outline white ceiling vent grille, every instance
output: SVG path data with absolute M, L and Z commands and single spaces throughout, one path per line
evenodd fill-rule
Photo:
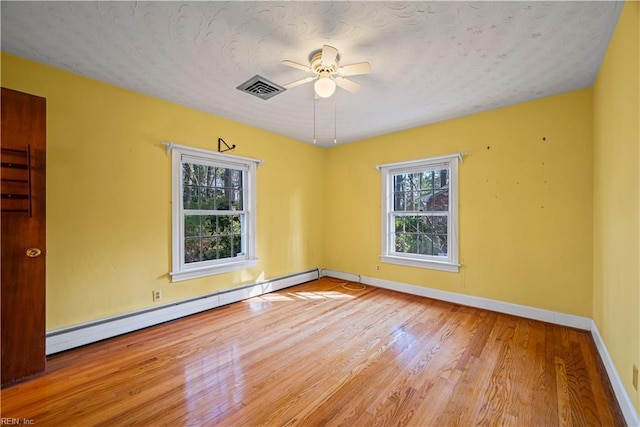
M 264 100 L 266 100 L 286 90 L 286 89 L 274 83 L 269 81 L 261 76 L 257 75 L 237 87 L 237 89 L 256 96 Z

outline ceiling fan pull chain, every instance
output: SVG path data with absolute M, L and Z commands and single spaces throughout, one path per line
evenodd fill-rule
M 337 97 L 338 96 L 334 97 L 334 140 L 334 144 L 337 144 Z

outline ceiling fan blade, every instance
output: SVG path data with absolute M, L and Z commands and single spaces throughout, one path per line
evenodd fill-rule
M 313 72 L 313 71 L 308 65 L 304 65 L 299 63 L 288 60 L 282 60 L 281 63 L 288 66 L 298 69 L 308 72 Z
M 360 85 L 350 80 L 343 77 L 336 77 L 335 80 L 336 84 L 343 89 L 344 89 L 352 93 L 356 92 L 360 89 Z
M 332 66 L 336 61 L 338 51 L 336 48 L 329 45 L 323 45 L 322 51 L 322 55 L 321 59 L 322 65 L 327 66 Z
M 283 85 L 284 88 L 288 89 L 310 82 L 316 78 L 317 77 L 309 77 L 302 79 Z
M 371 72 L 371 67 L 370 62 L 363 62 L 345 65 L 340 67 L 336 70 L 339 75 L 344 76 L 349 76 L 367 74 Z

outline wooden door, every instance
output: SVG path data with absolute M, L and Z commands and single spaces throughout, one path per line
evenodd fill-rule
M 42 372 L 45 368 L 45 217 L 45 161 L 46 127 L 46 99 L 2 87 L 1 92 L 0 194 L 1 248 L 1 290 L 0 299 L 1 321 L 1 382 L 3 386 Z

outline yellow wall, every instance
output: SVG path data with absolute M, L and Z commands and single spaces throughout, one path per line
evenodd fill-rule
M 640 156 L 640 2 L 626 2 L 594 87 L 594 278 L 593 317 L 617 369 L 636 408 L 640 413 L 640 394 L 631 385 L 633 364 L 640 366 L 640 214 L 639 206 Z
M 151 290 L 162 289 L 164 303 L 310 268 L 323 267 L 591 317 L 592 282 L 591 93 L 589 89 L 505 108 L 324 150 L 253 128 L 8 55 L 2 55 L 3 85 L 48 98 L 48 265 L 48 330 L 152 306 Z M 167 276 L 170 265 L 170 162 L 159 142 L 164 140 L 212 148 L 218 135 L 237 145 L 236 154 L 267 160 L 258 170 L 258 251 L 261 262 L 257 269 L 171 284 Z M 380 177 L 374 165 L 456 152 L 468 152 L 460 171 L 460 259 L 463 265 L 460 274 L 380 264 Z
M 151 290 L 160 289 L 163 293 L 162 304 L 248 283 L 302 271 L 322 265 L 322 209 L 323 181 L 316 178 L 323 173 L 324 150 L 264 131 L 12 56 L 2 54 L 2 86 L 47 97 L 47 330 L 53 329 L 153 306 Z M 265 160 L 258 170 L 257 206 L 258 254 L 260 261 L 255 269 L 171 284 L 167 274 L 170 269 L 171 239 L 171 162 L 160 142 L 167 141 L 216 150 L 218 136 L 238 146 L 233 154 Z
M 592 252 L 592 166 L 591 89 L 578 91 L 336 147 L 328 152 L 325 248 L 325 268 L 547 309 L 583 316 L 591 316 Z M 459 251 L 462 268 L 458 274 L 380 263 L 381 249 L 380 176 L 374 165 L 455 153 L 467 152 L 459 171 Z

